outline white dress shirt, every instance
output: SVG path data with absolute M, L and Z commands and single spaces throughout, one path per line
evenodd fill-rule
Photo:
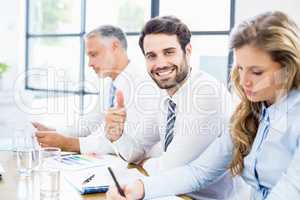
M 134 134 L 136 127 L 143 123 L 143 113 L 152 112 L 153 100 L 150 98 L 146 98 L 150 95 L 155 95 L 156 90 L 158 90 L 149 76 L 146 71 L 146 67 L 142 66 L 135 65 L 130 62 L 128 66 L 121 72 L 113 82 L 114 85 L 117 89 L 122 91 L 124 95 L 125 105 L 127 116 L 125 126 L 125 132 L 130 135 Z M 105 128 L 104 119 L 104 111 L 108 108 L 109 100 L 109 90 L 112 82 L 106 83 L 106 87 L 103 87 L 102 91 L 106 91 L 102 96 L 107 97 L 98 101 L 107 102 L 102 104 L 102 108 L 100 108 L 100 115 L 103 117 L 99 121 L 96 129 L 92 130 L 92 134 L 86 137 L 79 137 L 80 147 L 80 153 L 89 153 L 91 152 L 104 154 L 107 153 L 116 153 L 112 145 L 114 145 L 105 137 L 104 126 Z
M 109 102 L 109 93 L 112 82 L 112 80 L 109 76 L 105 78 L 98 78 L 96 82 L 93 83 L 93 87 L 99 91 L 97 95 L 85 95 L 83 100 L 89 104 L 84 109 L 84 113 L 81 115 L 76 115 L 71 124 L 66 124 L 65 126 L 57 128 L 57 131 L 66 135 L 76 137 L 85 137 L 96 131 L 102 124 L 104 117 L 104 111 L 108 108 Z
M 209 75 L 203 72 L 190 73 L 192 74 L 172 97 L 169 97 L 165 91 L 162 92 L 160 104 L 155 117 L 148 115 L 147 124 L 143 125 L 134 138 L 128 134 L 124 133 L 122 137 L 115 143 L 120 154 L 130 162 L 137 162 L 147 158 L 147 154 L 154 146 L 160 150 L 158 156 L 149 158 L 143 165 L 147 172 L 151 175 L 158 173 L 162 171 L 187 164 L 195 159 L 218 137 L 222 134 L 227 127 L 232 110 L 231 96 L 225 87 L 215 79 Z M 225 199 L 231 195 L 232 187 L 232 180 L 227 172 L 222 177 L 217 180 L 213 185 L 209 186 L 205 189 L 198 192 L 196 195 L 202 199 Z M 176 103 L 176 119 L 174 129 L 174 137 L 166 152 L 163 152 L 166 129 L 167 115 L 167 99 L 170 98 Z
M 291 90 L 288 94 L 267 108 L 262 105 L 257 133 L 252 145 L 251 150 L 244 159 L 244 168 L 241 175 L 245 182 L 251 186 L 251 200 L 293 200 L 300 199 L 300 132 L 300 125 L 298 120 L 300 120 L 300 90 Z M 145 195 L 145 199 L 151 199 L 159 196 L 180 194 L 204 187 L 225 171 L 232 159 L 234 148 L 231 136 L 228 132 L 214 142 L 199 158 L 187 165 L 167 172 L 158 176 L 144 179 Z

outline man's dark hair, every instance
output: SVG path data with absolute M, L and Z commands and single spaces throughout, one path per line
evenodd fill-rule
M 145 36 L 149 34 L 159 34 L 161 33 L 169 35 L 177 35 L 178 40 L 183 51 L 185 52 L 185 48 L 188 43 L 190 43 L 191 33 L 187 26 L 177 18 L 174 16 L 164 16 L 160 17 L 156 17 L 148 21 L 143 28 L 139 39 L 139 45 L 143 53 L 144 54 L 145 54 L 143 44 Z

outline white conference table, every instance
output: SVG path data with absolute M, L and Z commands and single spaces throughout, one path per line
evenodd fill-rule
M 38 177 L 34 171 L 33 175 L 29 177 L 20 177 L 16 169 L 16 156 L 14 152 L 10 151 L 0 151 L 0 162 L 5 171 L 0 182 L 0 199 L 11 200 L 39 200 L 40 196 L 39 187 L 37 179 Z M 99 193 L 86 195 L 82 195 L 74 188 L 61 176 L 60 193 L 60 200 L 96 200 L 94 199 L 100 200 L 105 199 L 105 193 Z M 132 165 L 128 165 L 129 168 L 137 168 L 140 172 L 145 173 L 141 168 Z M 182 199 L 191 199 L 185 196 L 181 196 Z

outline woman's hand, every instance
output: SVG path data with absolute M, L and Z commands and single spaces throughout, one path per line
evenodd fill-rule
M 117 188 L 113 186 L 111 186 L 106 194 L 106 199 L 109 200 L 128 200 L 143 199 L 144 197 L 144 186 L 142 181 L 140 180 L 138 180 L 133 183 L 129 185 L 122 187 L 123 191 L 124 191 L 125 197 L 121 196 L 119 193 Z

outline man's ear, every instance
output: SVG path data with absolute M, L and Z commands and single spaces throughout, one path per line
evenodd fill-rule
M 191 43 L 188 43 L 185 48 L 185 49 L 186 54 L 189 58 L 192 52 L 192 48 Z
M 121 42 L 116 39 L 115 38 L 112 42 L 112 49 L 115 50 L 119 48 L 121 44 L 119 43 Z

